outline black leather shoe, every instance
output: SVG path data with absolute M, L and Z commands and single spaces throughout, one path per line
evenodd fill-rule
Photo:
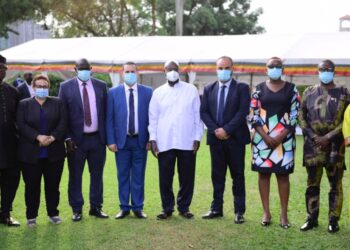
M 179 215 L 187 219 L 190 219 L 194 217 L 194 214 L 188 211 L 186 212 L 179 212 Z
M 130 213 L 130 211 L 126 211 L 122 210 L 115 216 L 115 219 L 122 219 L 129 215 Z
M 146 219 L 147 217 L 147 215 L 141 210 L 137 211 L 135 211 L 133 212 L 136 217 L 140 219 Z
M 73 212 L 72 219 L 74 222 L 78 222 L 78 221 L 82 220 L 82 212 Z
M 218 211 L 214 211 L 210 210 L 208 213 L 203 215 L 202 218 L 205 219 L 211 219 L 219 217 L 223 217 L 223 212 Z
M 161 213 L 157 215 L 157 219 L 160 220 L 165 220 L 171 217 L 172 216 L 172 212 L 166 212 L 162 211 Z
M 10 227 L 19 227 L 20 225 L 20 223 L 16 220 L 11 217 L 6 217 L 8 218 L 2 218 L 0 221 L 0 223 L 4 224 Z
M 101 210 L 103 209 L 96 208 L 92 208 L 94 209 L 90 209 L 89 214 L 90 216 L 94 216 L 98 218 L 106 219 L 110 217 L 105 213 Z
M 331 220 L 328 226 L 328 232 L 330 233 L 334 233 L 338 231 L 339 231 L 340 228 L 339 227 L 338 221 L 336 220 L 331 221 L 333 220 Z
M 307 231 L 312 229 L 316 227 L 318 227 L 318 222 L 317 220 L 307 219 L 305 223 L 300 227 L 300 231 Z
M 235 215 L 234 222 L 236 224 L 241 224 L 245 222 L 243 214 L 236 213 Z

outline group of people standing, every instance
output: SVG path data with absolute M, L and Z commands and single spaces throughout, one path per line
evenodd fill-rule
M 270 226 L 272 218 L 269 207 L 270 181 L 272 173 L 276 175 L 281 205 L 280 226 L 287 230 L 290 226 L 287 212 L 290 191 L 289 174 L 293 173 L 296 142 L 295 131 L 299 123 L 304 135 L 303 163 L 308 173 L 306 194 L 307 220 L 300 230 L 305 231 L 318 226 L 320 183 L 324 167 L 330 183 L 329 202 L 329 232 L 338 232 L 343 198 L 342 178 L 345 167 L 344 158 L 345 146 L 350 144 L 350 110 L 345 113 L 350 97 L 346 88 L 336 86 L 334 82 L 335 66 L 331 60 L 324 60 L 318 66 L 320 83 L 306 89 L 301 100 L 295 85 L 283 80 L 283 61 L 275 56 L 268 60 L 266 66 L 267 80 L 258 85 L 251 95 L 248 85 L 233 79 L 234 66 L 231 57 L 222 56 L 216 61 L 217 81 L 206 86 L 201 100 L 196 87 L 179 79 L 179 62 L 172 60 L 163 64 L 167 82 L 154 91 L 138 82 L 137 65 L 133 62 L 126 62 L 122 68 L 123 84 L 108 90 L 105 83 L 92 77 L 92 68 L 87 59 L 77 60 L 75 68 L 77 76 L 60 84 L 59 97 L 49 97 L 50 80 L 42 74 L 34 77 L 29 73 L 25 75 L 26 81 L 16 89 L 3 82 L 6 72 L 6 59 L 0 55 L 0 177 L 1 199 L 0 222 L 12 226 L 20 226 L 10 215 L 21 172 L 25 183 L 25 194 L 27 225 L 35 228 L 40 201 L 41 178 L 44 177 L 47 212 L 50 222 L 57 224 L 63 222 L 59 216 L 59 187 L 65 159 L 67 155 L 69 172 L 68 196 L 74 223 L 83 219 L 82 175 L 86 161 L 90 172 L 89 215 L 104 219 L 110 217 L 102 210 L 103 200 L 103 170 L 106 158 L 106 147 L 115 154 L 117 170 L 120 210 L 114 218 L 123 219 L 132 212 L 138 218 L 143 219 L 148 217 L 143 211 L 145 171 L 148 149 L 158 159 L 159 181 L 162 210 L 156 217 L 160 220 L 168 220 L 172 215 L 176 207 L 181 217 L 188 219 L 194 218 L 190 208 L 194 189 L 196 158 L 205 125 L 207 129 L 207 137 L 211 158 L 211 176 L 213 188 L 213 199 L 209 211 L 201 218 L 212 219 L 223 216 L 223 200 L 227 167 L 231 173 L 234 202 L 234 223 L 243 224 L 246 207 L 245 170 L 245 152 L 247 143 L 252 145 L 252 170 L 259 173 L 259 189 L 263 210 L 261 226 Z M 175 200 L 173 181 L 176 162 L 179 179 L 179 190 Z M 247 117 L 252 126 L 250 132 L 247 121 Z

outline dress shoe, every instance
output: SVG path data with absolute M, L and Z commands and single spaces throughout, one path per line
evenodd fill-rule
M 27 222 L 27 226 L 30 228 L 35 228 L 37 224 L 36 223 L 36 218 L 32 218 L 34 219 L 28 219 Z
M 19 227 L 20 225 L 20 223 L 16 220 L 11 217 L 4 217 L 6 218 L 2 218 L 0 221 L 0 223 L 4 224 L 10 227 Z
M 130 213 L 130 211 L 121 210 L 115 217 L 115 219 L 122 219 L 129 215 Z
M 188 211 L 186 212 L 179 212 L 179 215 L 183 217 L 183 218 L 190 219 L 194 217 L 194 214 Z
M 339 227 L 338 221 L 336 220 L 331 220 L 328 226 L 328 232 L 330 233 L 334 233 L 338 231 L 339 231 L 340 228 Z
M 318 222 L 319 221 L 315 220 L 308 218 L 306 221 L 300 228 L 301 231 L 307 231 L 313 229 L 313 228 L 318 227 Z
M 78 221 L 82 220 L 82 212 L 73 212 L 72 219 L 74 222 L 78 222 Z
M 243 214 L 237 213 L 235 214 L 234 223 L 237 224 L 241 224 L 245 222 Z
M 171 217 L 172 216 L 172 212 L 166 212 L 162 211 L 161 213 L 157 215 L 157 219 L 160 220 L 165 220 Z
M 146 219 L 147 217 L 147 215 L 141 210 L 137 211 L 135 211 L 133 212 L 136 217 L 140 219 Z
M 90 216 L 94 216 L 98 218 L 106 219 L 110 217 L 105 213 L 101 210 L 103 209 L 97 208 L 92 208 L 91 210 L 90 208 L 89 214 Z
M 223 217 L 223 212 L 210 210 L 208 213 L 203 215 L 202 218 L 205 219 L 211 219 L 219 217 Z

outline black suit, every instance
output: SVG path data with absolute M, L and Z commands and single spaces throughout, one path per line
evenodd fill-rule
M 48 217 L 57 216 L 59 212 L 57 209 L 59 201 L 59 185 L 63 169 L 65 154 L 64 140 L 66 132 L 67 123 L 65 107 L 62 101 L 54 97 L 48 97 L 42 106 L 37 101 L 35 98 L 28 98 L 21 101 L 18 108 L 17 115 L 17 123 L 19 130 L 18 158 L 21 164 L 23 177 L 25 184 L 25 196 L 27 211 L 26 210 L 27 219 L 37 218 L 40 201 L 40 197 L 41 177 L 44 176 L 45 184 L 45 193 Z M 50 135 L 56 139 L 47 148 L 47 156 L 40 156 L 40 148 L 39 143 L 36 139 L 39 134 Z M 41 112 L 44 114 L 46 126 L 46 133 L 42 133 L 43 120 L 41 118 Z
M 228 165 L 233 181 L 232 189 L 234 197 L 234 201 L 235 213 L 243 214 L 245 211 L 245 189 L 244 172 L 245 150 L 245 145 L 250 143 L 250 133 L 246 121 L 246 117 L 249 112 L 250 97 L 248 85 L 234 81 L 232 78 L 227 94 L 223 116 L 223 125 L 219 126 L 217 120 L 219 82 L 215 82 L 205 87 L 201 105 L 201 117 L 208 129 L 207 136 L 207 143 L 210 147 L 212 171 L 211 176 L 214 190 L 213 201 L 211 207 L 212 211 L 222 212 L 223 206 L 223 197 L 227 167 Z M 230 137 L 226 140 L 220 140 L 215 135 L 215 130 L 222 127 Z
M 17 129 L 15 124 L 16 120 L 16 112 L 19 98 L 18 91 L 14 87 L 2 82 L 0 85 L 0 180 L 1 202 L 1 219 L 8 218 L 10 215 L 11 206 L 16 194 L 17 189 L 20 179 L 20 169 L 18 166 L 16 159 L 16 155 L 18 138 Z
M 31 96 L 31 95 L 27 85 L 26 82 L 23 82 L 22 84 L 17 87 L 17 89 L 19 93 L 19 99 L 22 100 L 26 98 L 32 97 Z

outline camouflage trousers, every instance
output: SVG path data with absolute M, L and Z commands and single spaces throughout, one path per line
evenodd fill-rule
M 342 179 L 344 170 L 343 167 L 332 165 L 334 166 L 322 167 L 306 167 L 308 176 L 307 183 L 307 187 L 305 195 L 307 212 L 310 219 L 317 220 L 319 215 L 320 197 L 320 185 L 323 173 L 323 169 L 327 170 L 326 171 L 330 187 L 330 190 L 328 195 L 329 205 L 329 219 L 339 219 L 341 214 L 342 207 L 343 201 L 343 196 Z

